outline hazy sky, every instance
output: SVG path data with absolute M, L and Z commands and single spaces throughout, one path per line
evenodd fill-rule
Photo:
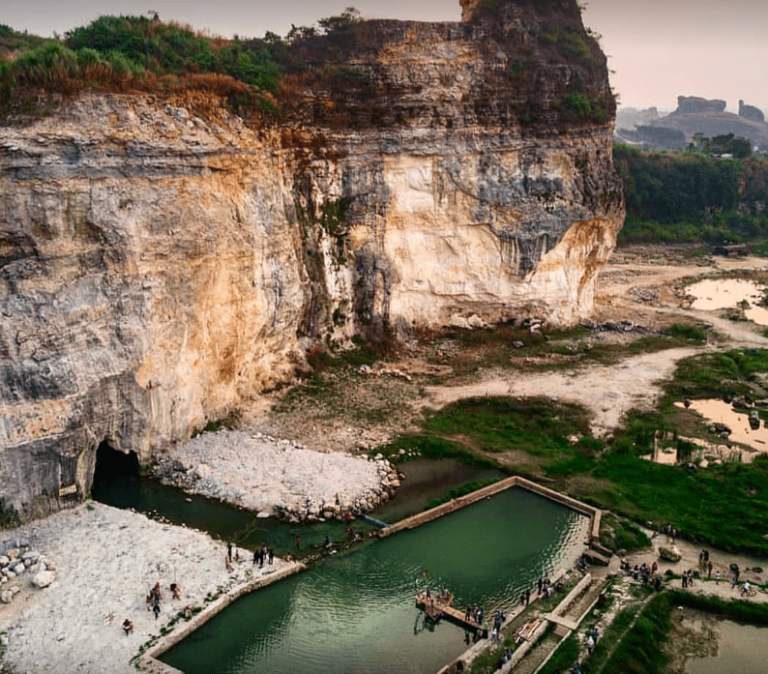
M 675 108 L 678 94 L 724 99 L 734 111 L 740 99 L 768 110 L 768 0 L 586 0 L 585 24 L 601 34 L 604 51 L 609 55 L 612 84 L 623 106 Z M 268 30 L 284 36 L 292 24 L 311 25 L 319 18 L 337 14 L 350 4 L 356 6 L 365 18 L 394 18 L 420 20 L 453 21 L 460 19 L 459 0 L 213 0 L 180 2 L 176 0 L 3 0 L 0 21 L 16 29 L 42 35 L 61 34 L 70 29 L 87 23 L 101 14 L 143 14 L 151 9 L 157 11 L 163 20 L 174 20 L 224 36 L 260 37 Z

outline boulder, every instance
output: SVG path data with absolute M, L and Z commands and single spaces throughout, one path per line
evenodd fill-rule
M 670 548 L 665 547 L 661 546 L 663 547 L 659 547 L 658 552 L 659 558 L 665 561 L 673 562 L 677 562 L 681 560 L 681 556 L 676 547 Z
M 45 570 L 47 571 L 42 571 L 35 575 L 32 580 L 32 584 L 36 587 L 41 589 L 47 587 L 53 583 L 56 579 L 56 574 L 52 571 Z
M 7 556 L 3 555 L 0 555 L 0 568 L 4 568 L 7 567 L 10 562 L 10 560 Z
M 12 592 L 9 590 L 7 590 L 0 593 L 0 601 L 3 603 L 8 604 L 12 601 L 14 596 Z
M 13 566 L 11 570 L 18 576 L 22 574 L 26 569 L 26 568 L 23 562 L 20 562 Z
M 28 559 L 32 563 L 37 562 L 41 556 L 41 552 L 30 550 L 22 555 L 22 559 L 26 562 Z

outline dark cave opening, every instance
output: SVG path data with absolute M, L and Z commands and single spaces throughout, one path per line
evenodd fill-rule
M 105 440 L 98 446 L 92 491 L 92 499 L 119 507 L 133 507 L 140 491 L 141 484 L 139 460 L 135 452 L 125 453 L 115 449 Z

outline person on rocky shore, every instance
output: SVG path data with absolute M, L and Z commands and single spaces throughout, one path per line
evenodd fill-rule
M 126 618 L 122 623 L 122 627 L 126 635 L 127 636 L 132 633 L 134 629 L 134 625 L 132 621 L 130 619 Z

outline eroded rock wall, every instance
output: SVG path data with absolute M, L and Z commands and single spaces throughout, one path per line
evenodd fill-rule
M 74 484 L 80 497 L 90 489 L 98 443 L 137 453 L 142 461 L 233 409 L 248 407 L 265 389 L 290 378 L 308 346 L 319 340 L 342 340 L 361 333 L 375 340 L 421 327 L 485 324 L 534 316 L 554 324 L 571 324 L 591 312 L 595 275 L 612 250 L 624 214 L 620 186 L 613 171 L 611 149 L 613 104 L 603 55 L 581 26 L 575 3 L 549 1 L 545 12 L 532 3 L 507 2 L 496 19 L 479 12 L 464 24 L 366 23 L 339 58 L 349 65 L 335 71 L 324 64 L 287 80 L 278 96 L 284 115 L 280 123 L 251 125 L 192 96 L 178 101 L 136 96 L 84 95 L 28 127 L 2 129 L 0 162 L 0 510 L 31 514 L 60 506 L 62 489 Z

